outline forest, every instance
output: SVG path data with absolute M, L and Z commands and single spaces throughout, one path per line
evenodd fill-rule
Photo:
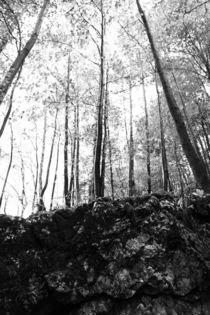
M 25 217 L 37 211 L 67 208 L 105 196 L 114 199 L 143 195 L 159 191 L 171 192 L 183 201 L 186 195 L 196 190 L 201 194 L 210 192 L 210 105 L 210 1 L 200 0 L 113 0 L 0 0 L 0 105 L 0 158 L 1 164 L 0 187 L 0 213 Z

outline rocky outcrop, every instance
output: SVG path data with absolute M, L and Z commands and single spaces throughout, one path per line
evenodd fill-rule
M 105 198 L 97 200 L 89 204 L 82 205 L 73 210 L 59 210 L 49 213 L 45 212 L 34 215 L 25 220 L 16 217 L 0 216 L 0 314 L 5 315 L 83 315 L 153 315 L 193 315 L 210 314 L 210 201 L 208 196 L 194 198 L 185 209 L 181 209 L 170 195 L 164 194 L 154 194 L 149 196 L 113 201 Z

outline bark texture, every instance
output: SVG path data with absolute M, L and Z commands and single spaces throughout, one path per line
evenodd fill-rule
M 155 194 L 146 196 L 113 201 L 105 198 L 100 198 L 89 204 L 82 205 L 73 211 L 67 210 L 60 210 L 49 212 L 40 212 L 27 219 L 16 218 L 4 215 L 0 215 L 0 254 L 1 258 L 0 267 L 0 304 L 1 314 L 14 315 L 111 315 L 160 315 L 164 314 L 205 315 L 209 314 L 210 304 L 209 298 L 210 290 L 210 194 L 203 197 L 197 196 L 190 202 L 188 208 L 181 209 L 169 194 Z

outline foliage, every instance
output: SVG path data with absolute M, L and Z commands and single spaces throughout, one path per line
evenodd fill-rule
M 34 211 L 34 200 L 38 201 L 39 184 L 36 188 L 36 178 L 40 173 L 41 150 L 43 138 L 44 115 L 46 111 L 47 119 L 46 144 L 43 171 L 43 181 L 46 176 L 54 125 L 55 114 L 58 109 L 58 124 L 48 185 L 45 196 L 45 205 L 49 208 L 51 193 L 56 165 L 56 146 L 59 138 L 60 151 L 56 187 L 53 201 L 55 206 L 64 204 L 63 187 L 64 112 L 66 100 L 67 76 L 67 63 L 70 55 L 69 133 L 69 156 L 72 156 L 75 137 L 79 140 L 80 151 L 79 162 L 79 184 L 82 201 L 87 201 L 90 197 L 89 192 L 93 175 L 94 151 L 99 93 L 100 67 L 99 47 L 100 43 L 100 24 L 101 18 L 100 1 L 59 1 L 51 1 L 38 41 L 24 63 L 20 77 L 14 89 L 13 104 L 10 120 L 14 131 L 14 150 L 13 161 L 4 196 L 1 212 L 13 213 L 15 207 L 19 209 L 18 215 L 23 214 L 23 204 L 25 204 L 25 216 Z M 112 174 L 114 181 L 114 198 L 128 195 L 129 127 L 129 94 L 128 77 L 132 75 L 132 95 L 134 118 L 135 174 L 136 190 L 138 194 L 147 191 L 147 145 L 145 129 L 145 119 L 142 83 L 144 78 L 148 108 L 150 156 L 152 191 L 162 188 L 163 183 L 162 176 L 160 121 L 156 88 L 157 83 L 160 92 L 163 126 L 170 180 L 174 193 L 180 193 L 194 182 L 192 174 L 179 142 L 173 123 L 167 108 L 160 82 L 155 72 L 154 63 L 147 38 L 134 1 L 127 0 L 110 2 L 103 1 L 106 24 L 104 47 L 105 69 L 109 68 L 109 89 L 108 124 L 110 138 L 107 140 L 106 153 L 105 195 L 112 196 Z M 210 168 L 209 113 L 208 105 L 210 96 L 209 30 L 210 26 L 209 14 L 210 4 L 191 1 L 142 1 L 149 20 L 165 71 L 173 88 L 174 94 L 185 119 L 191 139 L 198 147 L 207 167 Z M 19 51 L 23 48 L 34 26 L 42 1 L 20 0 L 12 1 L 6 0 L 0 3 L 0 61 L 1 69 L 0 74 L 2 79 Z M 8 123 L 0 140 L 2 173 L 0 186 L 2 188 L 9 162 L 10 132 Z M 8 109 L 13 85 L 1 106 L 0 115 L 2 122 Z M 79 111 L 79 130 L 75 126 L 75 111 L 78 105 Z M 73 163 L 70 157 L 69 170 Z M 23 187 L 27 188 L 23 194 Z

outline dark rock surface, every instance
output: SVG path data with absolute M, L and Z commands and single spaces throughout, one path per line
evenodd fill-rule
M 80 206 L 74 210 L 58 210 L 51 213 L 40 213 L 25 220 L 15 217 L 0 215 L 0 315 L 7 315 L 154 315 L 210 315 L 210 200 L 209 196 L 193 198 L 186 209 L 180 209 L 175 200 L 169 194 L 155 194 L 148 196 L 114 201 L 104 198 L 91 203 Z

